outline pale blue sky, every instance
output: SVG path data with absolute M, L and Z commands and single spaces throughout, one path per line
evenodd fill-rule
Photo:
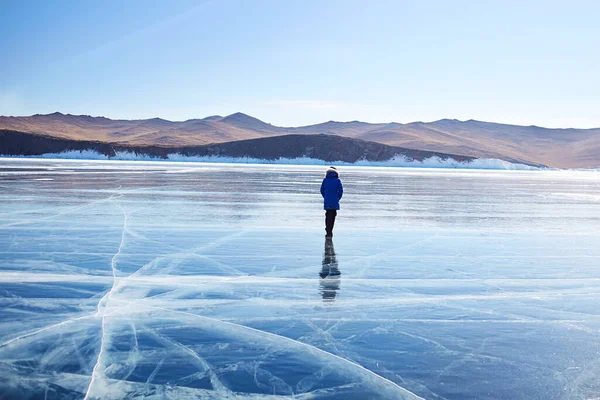
M 553 127 L 600 127 L 600 1 L 399 1 L 305 0 L 253 1 L 233 0 L 211 1 L 155 1 L 137 0 L 115 1 L 0 1 L 0 116 L 58 112 L 131 119 L 158 117 L 180 120 L 241 111 L 276 125 L 297 126 L 330 120 L 380 122 L 429 121 L 444 118 L 471 119 Z

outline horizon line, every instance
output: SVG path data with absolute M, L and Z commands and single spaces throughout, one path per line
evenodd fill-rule
M 276 128 L 293 129 L 321 125 L 329 123 L 360 123 L 372 125 L 382 125 L 397 124 L 402 125 L 419 124 L 430 124 L 443 121 L 454 121 L 462 123 L 472 122 L 521 127 L 538 128 L 550 130 L 591 130 L 600 129 L 600 127 L 582 128 L 566 127 L 554 128 L 533 124 L 525 125 L 510 123 L 472 119 L 461 120 L 456 118 L 442 118 L 430 121 L 423 121 L 419 120 L 404 123 L 395 121 L 383 122 L 367 122 L 358 120 L 342 121 L 330 120 L 312 124 L 305 125 L 289 126 L 274 125 L 261 119 L 240 111 L 225 116 L 217 115 L 210 115 L 203 117 L 189 118 L 185 120 L 171 120 L 159 117 L 123 119 L 124 118 L 113 118 L 102 115 L 94 116 L 90 114 L 76 114 L 64 113 L 60 111 L 56 111 L 48 114 L 39 113 L 28 115 L 0 115 L 0 118 L 29 118 L 37 116 L 49 116 L 58 114 L 63 116 L 101 118 L 107 119 L 113 121 L 141 121 L 160 120 L 175 123 L 181 123 L 196 120 L 204 120 L 218 116 L 221 120 L 236 115 L 242 115 L 253 119 Z

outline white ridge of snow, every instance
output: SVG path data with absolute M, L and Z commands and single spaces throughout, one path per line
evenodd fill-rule
M 333 163 L 337 165 L 348 166 L 404 167 L 429 168 L 487 169 L 502 170 L 540 170 L 541 168 L 518 163 L 513 163 L 499 159 L 483 158 L 478 158 L 471 161 L 463 162 L 450 158 L 445 159 L 435 156 L 421 160 L 412 160 L 402 155 L 398 155 L 386 161 L 379 161 L 359 160 L 353 163 L 340 161 L 326 161 L 307 157 L 291 158 L 281 158 L 273 160 L 245 157 L 199 156 L 185 156 L 179 153 L 169 154 L 166 159 L 145 155 L 141 155 L 130 152 L 117 152 L 115 157 L 110 157 L 91 150 L 74 150 L 60 153 L 51 153 L 35 156 L 1 156 L 12 158 L 74 159 L 89 160 L 113 160 L 136 161 L 166 161 L 189 162 L 222 163 L 247 164 L 282 164 L 305 165 L 328 165 Z

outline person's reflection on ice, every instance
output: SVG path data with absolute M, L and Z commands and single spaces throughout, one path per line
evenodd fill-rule
M 323 299 L 326 302 L 334 302 L 337 292 L 340 288 L 340 281 L 341 273 L 340 273 L 332 239 L 328 237 L 325 240 L 325 246 L 322 263 L 322 268 L 319 274 L 320 278 L 320 288 Z

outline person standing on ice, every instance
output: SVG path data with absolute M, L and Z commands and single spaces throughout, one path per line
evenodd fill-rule
M 331 167 L 326 170 L 326 175 L 322 182 L 320 190 L 324 200 L 326 235 L 326 237 L 332 237 L 335 220 L 337 212 L 340 208 L 340 204 L 339 202 L 343 194 L 343 188 L 341 180 L 339 178 L 339 174 L 335 167 Z

